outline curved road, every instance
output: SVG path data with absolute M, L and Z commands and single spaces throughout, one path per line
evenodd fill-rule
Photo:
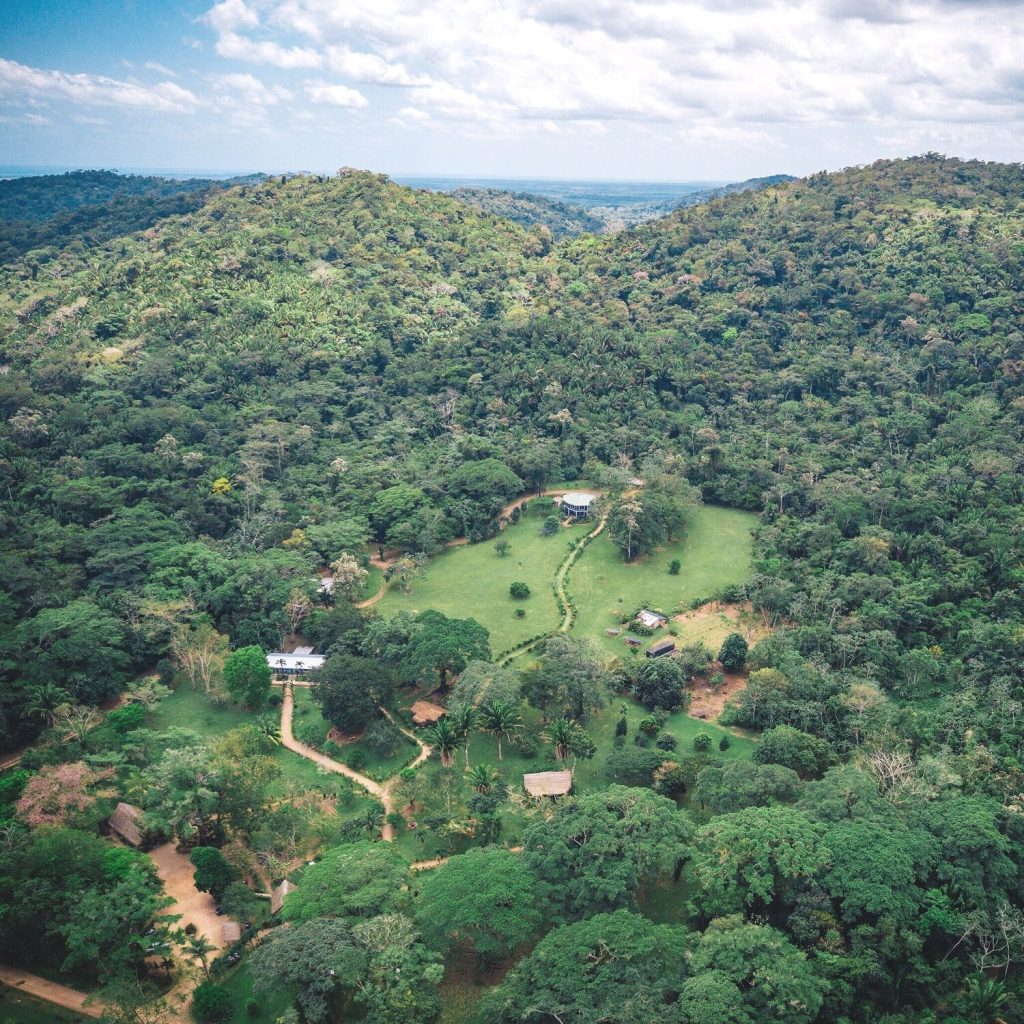
M 281 708 L 281 740 L 283 746 L 328 770 L 346 776 L 376 798 L 383 805 L 385 817 L 394 811 L 394 799 L 392 790 L 399 776 L 393 776 L 383 785 L 295 739 L 292 727 L 294 708 L 293 690 L 290 682 L 285 684 Z M 401 732 L 419 746 L 419 754 L 409 767 L 415 767 L 422 763 L 430 756 L 431 748 L 412 733 L 397 723 L 387 709 L 381 708 L 382 713 Z M 385 841 L 392 842 L 395 838 L 393 826 L 385 820 L 380 837 Z

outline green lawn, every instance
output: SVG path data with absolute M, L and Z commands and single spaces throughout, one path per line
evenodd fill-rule
M 744 582 L 750 573 L 753 529 L 758 519 L 754 514 L 716 506 L 702 506 L 692 511 L 685 539 L 655 554 L 627 564 L 606 533 L 593 540 L 570 572 L 566 587 L 579 609 L 573 635 L 591 638 L 610 655 L 627 658 L 630 652 L 621 639 L 607 637 L 606 630 L 611 627 L 620 628 L 619 615 L 632 612 L 641 604 L 671 615 L 698 598 L 711 595 L 726 585 Z M 672 559 L 679 559 L 682 564 L 680 575 L 673 576 L 667 572 Z M 648 643 L 665 636 L 663 630 Z
M 245 957 L 239 966 L 228 975 L 218 980 L 231 993 L 233 1012 L 227 1024 L 273 1024 L 292 1004 L 293 998 L 292 992 L 280 987 L 258 993 L 254 992 L 254 980 L 248 965 L 248 957 Z M 251 1013 L 246 1007 L 250 1000 L 255 1004 Z
M 212 739 L 253 720 L 256 716 L 234 705 L 223 708 L 214 707 L 201 691 L 192 689 L 188 683 L 182 683 L 155 709 L 152 726 L 156 730 L 180 728 L 195 732 L 204 740 Z M 284 748 L 279 748 L 273 755 L 283 772 L 272 788 L 272 792 L 281 791 L 289 782 L 302 788 L 331 788 L 331 775 L 322 773 L 315 764 Z M 269 708 L 266 713 L 279 718 L 280 708 Z
M 372 564 L 367 567 L 368 573 L 363 598 L 369 598 L 375 595 L 383 581 L 383 570 L 377 566 Z
M 495 540 L 448 549 L 432 561 L 422 579 L 415 581 L 410 594 L 392 588 L 374 607 L 381 615 L 390 616 L 401 610 L 419 611 L 435 609 L 451 617 L 476 619 L 489 630 L 492 652 L 496 654 L 538 634 L 552 630 L 558 625 L 559 617 L 551 587 L 553 575 L 566 553 L 569 542 L 583 536 L 587 527 L 581 526 L 562 530 L 550 537 L 539 536 L 539 524 L 551 510 L 550 500 L 540 499 L 529 504 L 521 521 L 503 531 L 500 537 L 511 545 L 508 556 L 500 557 L 494 550 Z M 515 601 L 509 595 L 509 586 L 514 581 L 526 582 L 532 594 L 526 601 Z M 527 616 L 521 620 L 514 616 L 517 608 L 524 608 Z

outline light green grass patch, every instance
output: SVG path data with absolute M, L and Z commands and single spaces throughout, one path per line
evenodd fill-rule
M 411 594 L 392 587 L 374 608 L 385 618 L 403 610 L 416 612 L 434 609 L 454 618 L 473 618 L 489 630 L 492 652 L 496 654 L 534 636 L 555 629 L 560 619 L 551 587 L 555 571 L 566 554 L 569 542 L 577 540 L 587 531 L 585 526 L 562 529 L 552 537 L 540 537 L 539 526 L 544 516 L 551 512 L 549 499 L 539 499 L 529 505 L 521 521 L 503 531 L 499 538 L 512 545 L 506 557 L 499 556 L 494 549 L 496 538 L 481 543 L 450 548 L 432 561 L 422 578 L 414 582 Z M 515 581 L 526 582 L 532 595 L 524 601 L 512 600 L 508 587 Z M 527 611 L 524 619 L 515 618 L 517 607 Z
M 592 639 L 607 654 L 625 659 L 632 656 L 621 637 L 611 638 L 605 633 L 610 627 L 629 631 L 620 622 L 620 615 L 632 613 L 642 604 L 670 615 L 698 598 L 709 596 L 728 585 L 742 583 L 750 573 L 752 550 L 752 531 L 758 519 L 754 514 L 716 506 L 701 506 L 691 511 L 685 538 L 657 553 L 627 564 L 606 532 L 590 543 L 570 573 L 565 587 L 578 606 L 578 616 L 572 634 Z M 670 576 L 668 569 L 673 558 L 681 561 L 680 575 Z M 644 647 L 668 634 L 662 629 Z

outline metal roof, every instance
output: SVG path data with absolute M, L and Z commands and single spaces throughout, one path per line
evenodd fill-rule
M 596 495 L 588 492 L 575 492 L 567 492 L 562 498 L 562 503 L 578 506 L 586 506 L 592 503 L 596 499 Z

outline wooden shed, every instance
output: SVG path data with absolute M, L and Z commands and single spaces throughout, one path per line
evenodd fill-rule
M 116 806 L 115 810 L 108 820 L 110 830 L 131 846 L 138 847 L 144 843 L 145 835 L 142 825 L 143 809 L 124 802 L 119 802 Z
M 440 706 L 427 701 L 420 700 L 415 702 L 411 708 L 412 716 L 414 725 L 418 726 L 422 726 L 434 723 L 447 714 L 446 709 Z
M 646 652 L 646 658 L 655 658 L 669 655 L 675 652 L 676 648 L 674 642 L 666 639 L 659 642 L 648 649 Z
M 549 772 L 531 773 L 523 774 L 523 784 L 526 791 L 531 797 L 555 797 L 568 794 L 572 788 L 573 778 L 572 771 L 550 771 Z

